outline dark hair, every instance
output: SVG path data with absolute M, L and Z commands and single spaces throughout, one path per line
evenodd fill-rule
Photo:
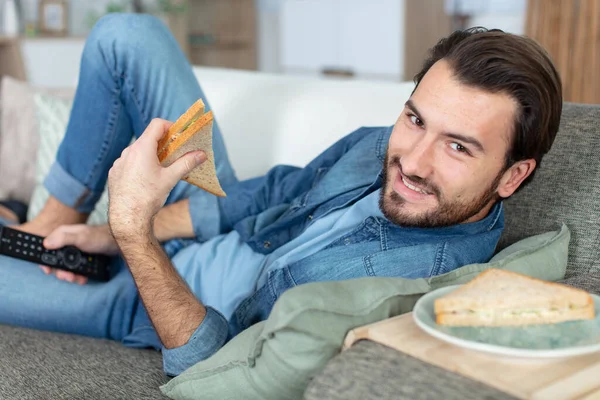
M 506 156 L 505 169 L 509 167 L 519 160 L 534 159 L 537 167 L 518 189 L 530 182 L 543 157 L 550 149 L 558 131 L 562 108 L 562 89 L 560 77 L 552 61 L 541 45 L 527 37 L 510 34 L 496 29 L 490 30 L 479 27 L 460 31 L 456 31 L 446 38 L 442 39 L 431 49 L 422 69 L 414 78 L 417 87 L 424 76 L 435 63 L 442 59 L 448 62 L 457 80 L 461 83 L 493 93 L 505 93 L 515 100 L 518 105 L 514 123 L 514 133 Z

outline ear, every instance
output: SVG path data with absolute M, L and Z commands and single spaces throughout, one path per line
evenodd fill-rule
M 511 196 L 519 187 L 526 178 L 532 173 L 536 166 L 536 161 L 532 159 L 519 161 L 512 165 L 503 175 L 498 186 L 497 192 L 500 197 L 507 198 Z

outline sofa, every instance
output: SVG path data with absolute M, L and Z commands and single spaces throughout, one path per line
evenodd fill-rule
M 276 164 L 303 165 L 339 138 L 360 126 L 393 125 L 413 87 L 413 83 L 389 83 L 315 79 L 196 67 L 195 72 L 207 95 L 228 147 L 230 159 L 240 179 L 257 176 Z M 532 184 L 506 202 L 506 227 L 498 250 L 527 237 L 556 229 L 564 222 L 572 232 L 565 282 L 596 293 L 600 292 L 600 180 L 600 106 L 565 104 L 559 136 Z M 151 350 L 129 349 L 115 342 L 0 325 L 0 399 L 157 399 L 166 398 L 158 389 L 169 380 L 163 373 L 160 353 Z M 512 398 L 499 391 L 371 342 L 363 341 L 332 358 L 321 372 L 312 379 L 303 395 L 309 399 L 368 399 L 372 398 L 447 399 Z

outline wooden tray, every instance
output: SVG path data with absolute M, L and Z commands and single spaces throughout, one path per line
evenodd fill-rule
M 421 360 L 496 388 L 519 398 L 540 400 L 545 399 L 557 400 L 566 399 L 600 399 L 600 352 L 581 356 L 561 359 L 526 359 L 499 356 L 462 348 L 442 341 L 427 334 L 414 323 L 412 312 L 403 315 L 354 329 L 345 337 L 344 350 L 360 339 L 370 340 L 403 352 Z

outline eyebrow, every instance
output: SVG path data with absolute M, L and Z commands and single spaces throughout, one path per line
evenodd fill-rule
M 443 136 L 463 142 L 471 145 L 476 148 L 476 150 L 482 153 L 486 153 L 485 152 L 484 148 L 480 141 L 472 137 L 460 134 L 448 132 L 444 132 Z M 420 120 L 425 121 L 412 100 L 410 99 L 406 101 L 405 106 L 411 110 Z

